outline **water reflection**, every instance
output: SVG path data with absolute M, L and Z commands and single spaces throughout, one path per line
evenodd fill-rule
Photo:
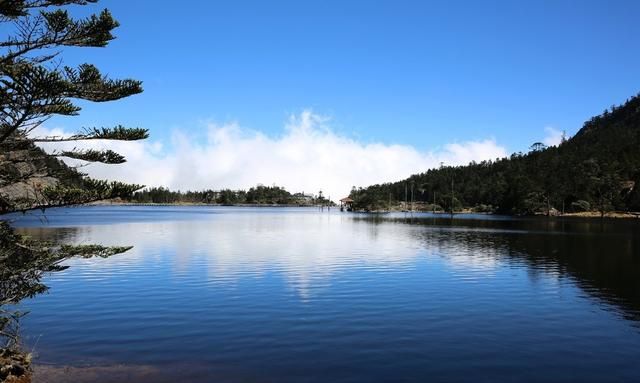
M 207 270 L 210 281 L 217 283 L 234 283 L 247 276 L 256 277 L 272 272 L 283 273 L 290 288 L 294 289 L 302 297 L 308 297 L 328 283 L 335 274 L 356 267 L 372 268 L 380 270 L 408 268 L 420 253 L 417 244 L 407 243 L 410 239 L 402 235 L 399 227 L 381 228 L 336 215 L 315 217 L 290 215 L 277 216 L 259 215 L 247 220 L 242 217 L 228 217 L 206 221 L 162 221 L 153 223 L 141 222 L 103 226 L 89 226 L 66 229 L 63 236 L 58 229 L 28 228 L 19 229 L 24 233 L 42 238 L 53 236 L 63 237 L 74 244 L 97 243 L 108 245 L 119 243 L 131 243 L 135 247 L 125 256 L 117 257 L 107 263 L 100 260 L 93 262 L 83 260 L 82 264 L 100 268 L 136 268 L 149 261 L 160 262 L 167 253 L 171 254 L 169 261 L 174 274 L 179 275 L 190 272 L 194 269 Z M 369 252 L 372 246 L 376 247 L 376 252 Z
M 75 244 L 135 245 L 132 251 L 104 260 L 70 260 L 70 269 L 51 278 L 52 294 L 27 303 L 33 311 L 26 330 L 39 340 L 42 360 L 58 365 L 138 365 L 160 370 L 167 380 L 207 381 L 216 376 L 232 382 L 250 379 L 256 381 L 398 381 L 469 381 L 469 377 L 483 376 L 486 381 L 522 380 L 587 381 L 628 381 L 639 374 L 634 353 L 640 346 L 639 223 L 632 221 L 599 222 L 576 220 L 514 220 L 500 217 L 484 220 L 473 217 L 452 220 L 429 216 L 332 214 L 293 210 L 160 209 L 135 213 L 131 210 L 94 210 L 90 208 L 50 218 L 51 228 L 24 227 L 21 232 L 43 237 L 57 236 Z M 193 366 L 174 375 L 160 367 L 182 362 Z
M 498 263 L 524 263 L 532 275 L 542 274 L 559 278 L 569 278 L 587 293 L 619 308 L 627 318 L 640 322 L 640 220 L 549 219 L 545 218 L 483 220 L 479 219 L 452 219 L 429 216 L 417 217 L 393 217 L 384 219 L 361 217 L 360 219 L 377 224 L 387 222 L 423 226 L 425 230 L 411 232 L 422 242 L 425 248 L 435 248 L 441 254 L 460 267 L 472 269 L 483 267 L 488 270 Z
M 7 305 L 15 305 L 24 299 L 47 291 L 47 286 L 42 283 L 43 274 L 62 271 L 67 267 L 59 264 L 65 257 L 57 252 L 50 250 L 52 244 L 46 243 L 33 243 L 27 238 L 21 238 L 14 233 L 6 223 L 0 221 L 0 337 L 7 337 L 11 335 L 3 328 L 10 322 L 7 318 L 12 311 L 4 311 Z M 67 232 L 65 233 L 59 231 L 51 235 L 61 241 L 71 241 L 75 236 Z M 34 234 L 40 235 L 39 230 L 34 228 Z
M 437 255 L 452 267 L 479 276 L 487 276 L 502 265 L 526 263 L 530 275 L 542 274 L 556 278 L 571 278 L 587 293 L 620 307 L 629 319 L 640 320 L 640 222 L 624 220 L 536 219 L 518 219 L 476 216 L 452 219 L 435 215 L 315 215 L 257 214 L 252 217 L 225 215 L 224 219 L 192 220 L 173 220 L 174 215 L 154 222 L 136 222 L 120 224 L 56 228 L 37 227 L 21 228 L 20 232 L 36 237 L 77 244 L 98 243 L 106 245 L 136 244 L 126 257 L 115 258 L 112 262 L 83 260 L 83 264 L 101 268 L 135 268 L 148 261 L 160 262 L 163 254 L 169 249 L 174 253 L 170 261 L 175 274 L 189 273 L 194 267 L 206 269 L 210 280 L 219 283 L 234 283 L 246 276 L 259 276 L 274 271 L 283 273 L 290 288 L 306 299 L 327 285 L 335 274 L 357 267 L 385 270 L 399 270 L 410 268 L 419 257 Z

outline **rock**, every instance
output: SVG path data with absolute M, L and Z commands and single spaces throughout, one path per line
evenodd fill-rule
M 29 356 L 15 352 L 11 352 L 3 349 L 0 358 L 0 382 L 5 383 L 27 383 L 31 382 L 31 373 L 29 369 Z

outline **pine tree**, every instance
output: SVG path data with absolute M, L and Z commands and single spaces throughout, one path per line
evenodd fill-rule
M 0 126 L 0 213 L 12 211 L 82 203 L 129 195 L 141 186 L 121 183 L 92 180 L 54 159 L 64 157 L 116 165 L 125 161 L 123 156 L 111 150 L 68 150 L 47 154 L 34 144 L 41 142 L 52 142 L 98 140 L 140 140 L 148 137 L 147 129 L 119 127 L 83 127 L 78 133 L 68 137 L 32 137 L 33 130 L 53 116 L 75 116 L 81 111 L 77 101 L 105 102 L 117 100 L 142 92 L 141 81 L 127 79 L 111 79 L 104 75 L 92 64 L 83 64 L 75 68 L 63 65 L 61 55 L 63 47 L 105 47 L 114 37 L 111 32 L 118 26 L 108 9 L 84 19 L 74 19 L 67 8 L 73 5 L 85 5 L 96 0 L 5 0 L 0 3 L 0 23 L 11 33 L 0 42 Z
M 33 137 L 34 130 L 53 116 L 76 116 L 80 111 L 79 100 L 94 102 L 114 101 L 142 92 L 141 81 L 127 79 L 112 79 L 102 74 L 93 64 L 83 64 L 77 67 L 64 66 L 61 56 L 64 47 L 105 47 L 114 38 L 112 31 L 119 25 L 107 10 L 83 19 L 73 18 L 68 11 L 75 7 L 97 2 L 95 0 L 0 0 L 0 27 L 9 34 L 0 40 L 0 177 L 0 214 L 11 212 L 70 205 L 118 197 L 128 197 L 142 186 L 92 179 L 59 160 L 63 157 L 89 162 L 120 164 L 126 160 L 123 156 L 111 150 L 69 150 L 46 153 L 35 144 L 42 142 L 83 141 L 90 140 L 138 140 L 148 138 L 147 129 L 119 127 L 82 127 L 78 133 L 68 137 Z M 15 379 L 25 382 L 30 372 L 30 358 L 20 350 L 17 323 L 21 314 L 6 308 L 24 298 L 46 291 L 46 287 L 40 283 L 43 273 L 59 271 L 65 268 L 59 263 L 70 257 L 109 256 L 126 251 L 130 247 L 105 247 L 97 245 L 69 246 L 34 241 L 16 234 L 7 223 L 0 221 L 0 381 Z

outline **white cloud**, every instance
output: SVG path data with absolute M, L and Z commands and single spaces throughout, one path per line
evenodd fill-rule
M 560 131 L 551 127 L 546 127 L 544 128 L 546 135 L 544 139 L 543 138 L 543 143 L 548 146 L 555 146 L 559 145 L 562 141 L 562 140 L 564 133 L 563 131 Z
M 172 273 L 176 275 L 187 273 L 194 267 L 205 270 L 210 281 L 222 285 L 234 285 L 249 277 L 260 278 L 270 273 L 281 274 L 288 287 L 297 292 L 303 300 L 311 299 L 322 294 L 342 272 L 356 268 L 371 271 L 405 270 L 415 264 L 417 257 L 430 262 L 439 259 L 446 265 L 458 280 L 467 283 L 475 283 L 495 275 L 506 250 L 500 246 L 489 248 L 476 241 L 467 241 L 464 236 L 440 231 L 420 230 L 409 225 L 381 224 L 372 225 L 370 221 L 358 219 L 358 215 L 291 213 L 281 225 L 274 225 L 274 215 L 217 210 L 218 214 L 199 214 L 193 218 L 176 220 L 172 214 L 162 214 L 150 221 L 138 221 L 134 215 L 114 225 L 83 226 L 69 232 L 67 240 L 77 244 L 97 243 L 116 246 L 124 244 L 134 246 L 128 253 L 107 259 L 74 259 L 72 267 L 99 269 L 108 275 L 114 270 L 137 268 L 149 263 L 165 262 L 160 254 L 176 254 L 171 259 Z M 225 212 L 233 218 L 219 219 Z M 188 217 L 191 213 L 184 211 L 182 217 Z M 97 278 L 92 272 L 86 277 Z M 453 240 L 443 241 L 445 237 Z
M 462 165 L 471 162 L 507 156 L 506 149 L 490 139 L 449 144 L 438 150 L 422 152 L 412 146 L 377 143 L 363 143 L 332 131 L 327 124 L 328 120 L 310 111 L 289 117 L 282 136 L 274 137 L 243 128 L 237 123 L 207 125 L 205 138 L 198 140 L 182 131 L 176 131 L 168 144 L 151 140 L 136 142 L 89 142 L 72 144 L 46 145 L 45 149 L 77 147 L 108 147 L 126 156 L 128 162 L 120 165 L 92 164 L 82 169 L 93 177 L 145 184 L 149 186 L 164 186 L 180 190 L 212 188 L 247 188 L 259 184 L 284 186 L 292 192 L 301 191 L 316 193 L 320 190 L 336 200 L 348 194 L 352 185 L 363 186 L 402 179 L 410 175 L 438 166 L 442 162 L 448 165 Z M 61 129 L 43 130 L 35 133 L 39 135 L 66 134 Z

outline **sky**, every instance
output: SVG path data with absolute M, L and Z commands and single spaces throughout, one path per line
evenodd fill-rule
M 110 126 L 119 124 L 149 128 L 151 137 L 144 142 L 109 145 L 129 157 L 128 165 L 92 165 L 82 169 L 91 175 L 177 189 L 244 188 L 257 184 L 285 186 L 292 191 L 324 192 L 339 198 L 349 193 L 350 187 L 397 180 L 435 166 L 464 164 L 527 150 L 533 142 L 557 143 L 564 130 L 570 137 L 592 116 L 640 92 L 640 22 L 640 1 L 568 1 L 558 0 L 514 1 L 193 1 L 176 3 L 140 0 L 133 1 L 103 0 L 96 4 L 72 9 L 79 15 L 108 8 L 122 25 L 115 32 L 117 38 L 105 49 L 65 49 L 65 64 L 93 63 L 112 77 L 130 77 L 144 81 L 145 93 L 112 103 L 86 104 L 80 116 L 51 119 L 39 134 L 69 134 L 84 126 Z

